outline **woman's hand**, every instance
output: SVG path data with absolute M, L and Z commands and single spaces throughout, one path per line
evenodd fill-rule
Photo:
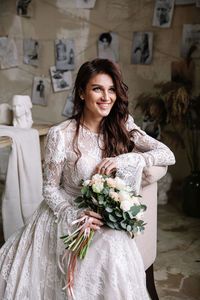
M 115 170 L 116 172 L 116 158 L 114 157 L 107 157 L 109 158 L 104 158 L 96 167 L 95 171 L 95 175 L 96 173 L 100 174 L 109 175 L 113 173 Z
M 96 230 L 101 228 L 99 227 L 103 225 L 103 223 L 100 219 L 102 218 L 101 215 L 92 211 L 84 211 L 81 215 L 80 217 L 86 216 L 85 215 L 90 217 L 90 226 L 89 226 L 92 230 Z

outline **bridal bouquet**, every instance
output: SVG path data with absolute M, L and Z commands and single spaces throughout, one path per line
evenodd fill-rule
M 77 197 L 74 201 L 78 204 L 78 208 L 87 208 L 100 214 L 102 218 L 101 220 L 104 224 L 113 229 L 127 231 L 133 239 L 135 233 L 142 232 L 144 231 L 144 222 L 141 218 L 147 206 L 141 204 L 139 200 L 139 196 L 137 196 L 130 186 L 126 185 L 124 181 L 118 177 L 113 178 L 105 175 L 95 174 L 90 180 L 82 181 L 80 185 L 81 187 L 81 192 L 82 196 Z M 81 259 L 85 257 L 93 235 L 94 231 L 90 229 L 91 217 L 86 215 L 72 222 L 71 227 L 78 223 L 78 227 L 74 232 L 62 237 L 67 250 L 63 258 L 64 259 L 70 250 L 71 254 L 68 263 L 67 285 L 64 288 L 68 288 L 69 294 L 72 295 L 73 277 L 73 273 L 77 257 Z

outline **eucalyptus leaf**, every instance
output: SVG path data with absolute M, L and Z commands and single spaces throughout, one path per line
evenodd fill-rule
M 106 207 L 105 209 L 108 213 L 112 213 L 113 211 L 114 210 L 110 207 Z
M 87 204 L 83 202 L 84 203 L 79 204 L 78 207 L 79 208 L 88 208 L 88 205 Z
M 128 232 L 130 232 L 132 228 L 131 228 L 130 224 L 129 226 L 128 224 L 126 228 Z
M 133 205 L 135 206 L 132 206 L 130 210 L 133 216 L 135 216 L 139 213 L 140 209 L 140 206 Z
M 113 215 L 109 214 L 109 217 L 110 221 L 115 223 L 116 221 L 117 223 L 117 220 Z
M 76 203 L 81 203 L 84 199 L 83 198 L 79 196 L 80 197 L 78 197 L 73 201 Z
M 122 217 L 122 215 L 119 211 L 115 211 L 115 215 L 120 218 Z
M 106 225 L 113 229 L 115 229 L 115 227 L 113 223 L 108 221 L 106 221 Z
M 120 224 L 122 228 L 126 230 L 126 224 L 122 221 L 121 220 Z

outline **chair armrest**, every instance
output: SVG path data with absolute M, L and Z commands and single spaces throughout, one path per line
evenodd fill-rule
M 141 186 L 144 187 L 157 181 L 161 179 L 167 172 L 168 167 L 166 166 L 152 166 L 150 167 L 146 167 L 143 169 L 142 180 Z

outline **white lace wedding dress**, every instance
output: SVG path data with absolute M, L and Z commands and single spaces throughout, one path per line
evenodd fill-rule
M 77 164 L 77 168 L 73 168 L 76 157 L 72 146 L 72 142 L 75 131 L 75 120 L 63 122 L 49 131 L 46 149 L 44 188 L 44 200 L 23 228 L 12 235 L 0 250 L 0 300 L 63 300 L 68 299 L 67 291 L 61 290 L 65 283 L 66 276 L 61 271 L 58 265 L 65 250 L 60 236 L 66 234 L 68 226 L 80 213 L 73 201 L 76 196 L 80 194 L 78 186 L 80 180 L 90 178 L 96 166 L 102 159 L 101 146 L 103 142 L 102 137 L 98 141 L 98 135 L 80 127 L 78 143 L 82 155 Z M 142 260 L 135 243 L 126 233 L 102 227 L 94 236 L 92 243 L 84 260 L 78 260 L 75 272 L 75 284 L 73 289 L 76 300 L 142 300 L 149 299 L 145 285 L 145 274 Z M 138 190 L 141 179 L 142 170 L 145 165 L 168 165 L 174 163 L 174 157 L 171 151 L 164 145 L 143 133 L 135 133 L 134 140 L 138 151 L 146 153 L 130 153 L 117 156 L 117 174 L 126 179 L 127 183 L 131 184 Z M 142 132 L 134 123 L 130 116 L 126 126 L 130 129 L 135 128 Z

